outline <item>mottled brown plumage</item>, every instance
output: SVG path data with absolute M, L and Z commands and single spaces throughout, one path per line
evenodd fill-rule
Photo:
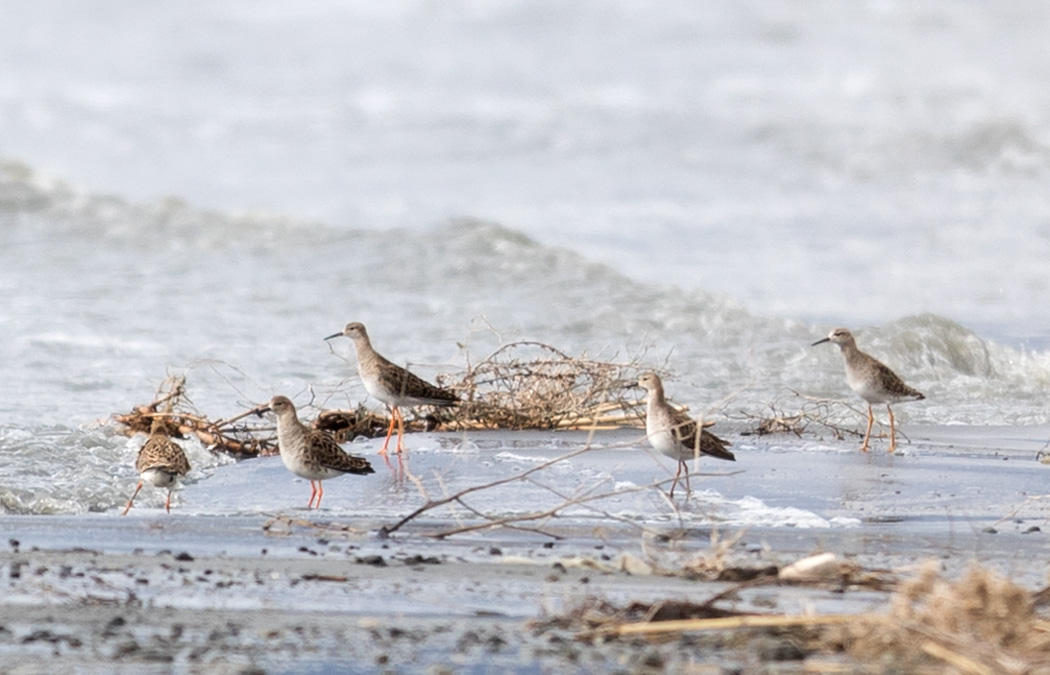
M 291 472 L 310 481 L 312 490 L 308 508 L 315 505 L 319 508 L 323 492 L 321 481 L 349 473 L 363 475 L 374 473 L 373 469 L 366 459 L 346 453 L 331 435 L 323 431 L 307 427 L 299 421 L 294 405 L 286 396 L 274 396 L 267 409 L 276 415 L 279 452 L 284 464 Z
M 829 341 L 838 345 L 844 358 L 847 382 L 852 390 L 868 403 L 868 414 L 867 427 L 861 450 L 867 452 L 869 445 L 869 439 L 874 420 L 872 403 L 885 403 L 889 414 L 890 430 L 890 441 L 889 452 L 895 452 L 896 445 L 895 423 L 891 403 L 906 401 L 924 400 L 925 396 L 920 392 L 910 387 L 887 366 L 858 348 L 854 337 L 848 329 L 839 327 L 831 331 L 828 336 L 813 343 L 812 347 Z
M 458 397 L 452 392 L 429 383 L 404 368 L 393 363 L 378 353 L 372 346 L 364 325 L 357 322 L 347 324 L 342 332 L 324 338 L 328 340 L 338 337 L 348 337 L 353 341 L 358 364 L 358 372 L 368 393 L 386 405 L 391 410 L 391 421 L 380 454 L 385 454 L 396 423 L 398 427 L 398 439 L 395 452 L 401 454 L 404 423 L 400 408 L 424 405 L 449 406 L 458 404 Z
M 122 515 L 126 515 L 144 482 L 148 481 L 154 486 L 168 489 L 165 505 L 166 511 L 170 513 L 170 504 L 172 492 L 179 476 L 185 476 L 191 468 L 183 449 L 170 438 L 164 430 L 160 418 L 156 418 L 151 427 L 151 434 L 138 453 L 135 469 L 140 473 L 140 480 Z
M 698 424 L 683 412 L 674 408 L 666 401 L 662 381 L 656 373 L 646 372 L 639 377 L 638 385 L 647 390 L 646 434 L 650 444 L 662 454 L 678 461 L 678 468 L 670 492 L 671 498 L 687 461 L 702 454 L 729 461 L 735 461 L 735 457 L 727 448 L 730 444 L 705 429 L 700 428 L 699 445 L 697 441 Z M 688 470 L 686 470 L 687 495 L 691 490 L 689 483 Z

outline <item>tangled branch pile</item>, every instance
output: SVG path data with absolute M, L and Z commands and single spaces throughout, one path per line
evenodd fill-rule
M 609 428 L 639 424 L 635 396 L 627 396 L 640 368 L 636 363 L 623 364 L 572 357 L 549 345 L 533 342 L 517 342 L 506 345 L 470 368 L 456 381 L 452 375 L 438 376 L 438 382 L 458 393 L 463 403 L 456 407 L 439 409 L 406 421 L 406 430 L 523 429 Z M 240 456 L 253 456 L 276 453 L 276 441 L 273 425 L 245 422 L 257 410 L 253 407 L 236 416 L 214 421 L 194 410 L 185 396 L 185 378 L 169 379 L 166 392 L 150 404 L 135 407 L 131 412 L 113 416 L 130 433 L 148 433 L 154 418 L 163 417 L 170 433 L 178 439 L 195 434 L 207 448 Z M 356 436 L 374 437 L 384 435 L 390 419 L 359 405 L 353 410 L 320 410 L 312 426 L 332 432 L 341 443 Z M 159 412 L 161 405 L 167 403 L 169 412 Z
M 570 356 L 552 346 L 533 341 L 521 341 L 505 345 L 480 362 L 469 367 L 467 373 L 458 381 L 451 382 L 448 375 L 438 380 L 461 395 L 463 403 L 442 413 L 444 427 L 450 429 L 528 429 L 609 428 L 637 423 L 636 397 L 628 397 L 628 385 L 635 383 L 640 367 L 634 363 L 622 364 Z
M 808 432 L 820 437 L 824 433 L 830 434 L 835 440 L 842 440 L 848 436 L 863 436 L 855 426 L 856 417 L 866 414 L 843 401 L 813 397 L 788 389 L 782 391 L 771 401 L 764 405 L 768 412 L 754 413 L 743 410 L 733 417 L 746 421 L 752 425 L 751 430 L 745 434 L 764 435 L 784 433 L 793 434 L 800 437 Z
M 180 439 L 195 435 L 204 446 L 214 452 L 224 452 L 232 455 L 247 457 L 276 453 L 276 441 L 272 434 L 260 436 L 258 429 L 240 421 L 254 413 L 254 409 L 230 418 L 213 421 L 193 410 L 185 394 L 185 377 L 176 377 L 167 379 L 160 390 L 168 389 L 166 393 L 158 393 L 158 398 L 149 404 L 136 406 L 128 413 L 114 415 L 113 419 L 124 426 L 128 434 L 140 433 L 149 434 L 155 419 L 161 419 L 163 427 L 170 436 Z M 166 404 L 164 411 L 158 410 L 162 404 Z

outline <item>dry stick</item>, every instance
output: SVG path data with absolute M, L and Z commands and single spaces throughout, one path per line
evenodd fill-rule
M 646 534 L 657 534 L 657 532 L 637 523 L 630 519 L 615 515 L 586 503 L 580 502 L 579 505 L 604 517 L 626 524 L 635 528 Z M 560 491 L 548 485 L 541 483 L 530 477 L 525 479 L 537 486 L 547 490 L 557 496 L 565 500 L 568 505 L 573 505 L 567 501 L 573 499 Z M 594 487 L 603 484 L 608 481 L 602 481 Z M 613 496 L 618 494 L 616 491 L 608 495 Z
M 949 649 L 933 640 L 927 640 L 920 646 L 923 652 L 965 673 L 975 675 L 995 675 L 997 671 L 977 661 Z
M 538 528 L 524 527 L 513 523 L 515 522 L 497 522 L 502 519 L 484 513 L 478 510 L 457 498 L 456 502 L 468 511 L 488 521 L 488 524 L 492 526 L 503 526 L 509 529 L 543 535 L 558 540 L 564 539 L 563 536 L 547 532 Z M 439 534 L 434 537 L 440 538 Z
M 206 428 L 211 429 L 218 429 L 222 428 L 251 415 L 257 415 L 268 406 L 266 404 L 262 404 L 232 417 L 213 422 L 208 423 Z
M 640 623 L 628 623 L 606 626 L 579 634 L 576 639 L 588 640 L 598 637 L 637 635 L 651 635 L 697 631 L 757 628 L 830 625 L 857 621 L 857 616 L 837 614 L 810 616 L 767 615 L 756 614 L 740 616 L 698 619 L 690 619 Z
M 1036 495 L 1027 497 L 1023 502 L 1017 505 L 1007 514 L 1003 516 L 992 524 L 992 526 L 999 525 L 1006 521 L 1013 520 L 1018 513 L 1028 505 L 1031 503 L 1050 499 L 1050 495 Z
M 673 478 L 654 482 L 646 485 L 632 487 L 614 491 L 571 500 L 541 512 L 499 518 L 489 522 L 476 524 L 439 532 L 427 535 L 436 538 L 443 538 L 457 534 L 486 529 L 520 521 L 538 519 L 556 516 L 557 512 L 572 506 L 583 505 L 589 502 L 651 489 L 672 482 Z M 741 470 L 728 473 L 706 474 L 702 473 L 690 474 L 696 476 L 729 476 L 744 472 Z M 508 482 L 509 479 L 476 488 L 481 489 Z M 519 479 L 524 476 L 515 476 Z
M 269 516 L 269 520 L 263 525 L 263 531 L 267 534 L 286 536 L 291 535 L 293 526 L 297 525 L 309 529 L 320 530 L 326 533 L 338 532 L 356 535 L 365 534 L 366 531 L 353 528 L 347 525 L 340 525 L 329 523 L 325 524 L 315 523 L 310 521 L 277 514 L 262 514 Z M 276 532 L 272 531 L 273 526 L 277 524 L 282 524 L 287 527 L 287 531 Z
M 960 636 L 952 635 L 913 621 L 907 621 L 906 624 L 909 629 L 920 634 L 926 638 L 920 648 L 926 653 L 959 669 L 963 672 L 978 675 L 993 675 L 1003 670 L 987 665 L 989 661 L 1001 663 L 1003 652 L 993 644 L 972 643 L 963 640 Z M 971 656 L 964 656 L 959 650 L 971 650 Z
M 410 521 L 428 510 L 448 504 L 468 494 L 519 480 L 531 474 L 563 461 L 575 457 L 591 450 L 589 445 L 561 456 L 547 461 L 518 474 L 483 485 L 468 487 L 452 495 L 436 500 L 430 500 L 412 512 L 390 527 L 385 526 L 380 529 L 379 533 L 381 537 L 386 537 L 395 532 Z
M 157 409 L 161 404 L 178 397 L 184 393 L 184 389 L 181 385 L 175 387 L 171 392 L 155 400 L 151 404 L 136 406 L 135 411 L 142 415 L 152 415 L 158 413 Z M 126 415 L 119 417 L 128 417 Z

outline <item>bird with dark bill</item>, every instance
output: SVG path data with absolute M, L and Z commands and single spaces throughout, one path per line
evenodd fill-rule
M 348 337 L 353 341 L 361 380 L 369 394 L 386 405 L 392 414 L 384 442 L 379 454 L 385 455 L 396 423 L 398 430 L 398 438 L 395 453 L 401 453 L 403 448 L 404 422 L 400 408 L 427 405 L 443 407 L 456 405 L 460 402 L 455 393 L 429 383 L 404 368 L 393 363 L 381 355 L 373 348 L 364 325 L 358 322 L 350 322 L 341 332 L 328 336 L 325 340 L 341 337 Z
M 829 335 L 813 343 L 814 346 L 828 342 L 838 345 L 844 358 L 847 383 L 856 394 L 867 402 L 867 426 L 861 450 L 866 452 L 869 448 L 869 441 L 874 419 L 872 404 L 885 403 L 889 414 L 890 434 L 889 452 L 893 453 L 896 448 L 896 433 L 894 415 L 891 404 L 896 402 L 924 400 L 925 395 L 905 384 L 902 379 L 884 364 L 858 348 L 854 337 L 848 329 L 840 327 L 832 330 Z
M 661 378 L 653 372 L 647 372 L 640 375 L 637 385 L 647 390 L 646 425 L 647 439 L 654 449 L 678 462 L 678 467 L 670 491 L 670 497 L 674 497 L 674 490 L 684 469 L 687 494 L 691 491 L 686 461 L 704 455 L 735 462 L 735 457 L 727 448 L 730 444 L 702 427 L 686 414 L 672 407 L 666 400 Z
M 281 458 L 286 468 L 296 475 L 311 481 L 311 495 L 307 508 L 319 508 L 323 494 L 322 481 L 346 474 L 365 475 L 375 473 L 367 459 L 346 453 L 331 435 L 321 430 L 309 428 L 301 423 L 291 400 L 283 396 L 275 396 L 266 407 L 260 408 L 258 412 L 273 412 L 276 417 L 278 445 Z

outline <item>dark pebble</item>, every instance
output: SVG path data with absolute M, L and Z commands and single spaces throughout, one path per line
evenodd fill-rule
M 771 644 L 764 645 L 759 647 L 758 652 L 759 659 L 763 661 L 772 661 L 776 662 L 793 661 L 800 661 L 806 659 L 806 653 L 796 643 L 789 641 L 781 641 Z

